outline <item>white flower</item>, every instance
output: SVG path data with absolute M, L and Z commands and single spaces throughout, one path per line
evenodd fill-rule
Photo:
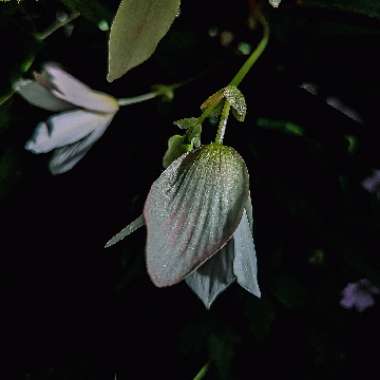
M 111 96 L 91 89 L 60 68 L 57 64 L 50 63 L 45 65 L 41 74 L 34 73 L 35 80 L 21 80 L 15 83 L 15 90 L 30 103 L 34 105 L 49 111 L 63 111 L 60 113 L 52 116 L 45 122 L 39 122 L 31 139 L 26 144 L 24 148 L 36 154 L 43 153 L 55 150 L 48 166 L 52 174 L 60 174 L 66 172 L 72 168 L 83 158 L 93 145 L 104 133 L 119 108 L 117 100 Z
M 235 281 L 249 292 L 260 297 L 260 292 L 257 280 L 257 268 L 255 247 L 252 236 L 252 209 L 249 191 L 249 175 L 244 161 L 234 149 L 220 144 L 212 144 L 183 155 L 172 163 L 153 184 L 146 201 L 144 209 L 144 217 L 147 228 L 146 259 L 148 272 L 154 284 L 160 287 L 173 285 L 184 280 L 208 308 L 219 294 Z
M 278 8 L 280 6 L 281 0 L 269 0 L 270 5 L 275 8 Z

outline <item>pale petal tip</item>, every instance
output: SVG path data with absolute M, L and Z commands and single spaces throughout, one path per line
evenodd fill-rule
M 27 79 L 20 79 L 15 82 L 14 82 L 12 86 L 13 90 L 19 93 L 22 92 L 23 88 L 32 82 L 31 80 Z

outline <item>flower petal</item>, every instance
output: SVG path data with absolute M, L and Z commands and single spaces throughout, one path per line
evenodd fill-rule
M 233 271 L 240 286 L 241 286 L 249 292 L 260 298 L 261 294 L 258 284 L 257 277 L 257 264 L 256 253 L 247 215 L 246 210 L 244 210 L 242 218 L 238 228 L 235 232 L 233 237 L 234 245 L 234 253 L 235 253 L 233 265 Z
M 79 141 L 73 144 L 65 146 L 61 148 L 55 150 L 51 159 L 49 163 L 49 168 L 52 174 L 56 175 L 64 173 L 68 171 L 74 167 L 87 153 L 98 139 L 103 135 L 111 121 L 113 117 L 108 117 L 108 122 L 100 126 L 95 129 L 88 135 Z
M 49 152 L 53 149 L 62 147 L 66 145 L 72 144 L 82 139 L 98 128 L 102 128 L 109 125 L 113 115 L 96 113 L 80 110 L 75 110 L 62 113 L 53 116 L 46 122 L 42 122 L 38 124 L 32 137 L 25 145 L 25 149 L 37 154 Z
M 234 149 L 218 144 L 210 144 L 190 153 L 183 155 L 172 163 L 153 184 L 146 201 L 144 209 L 144 216 L 148 231 L 147 235 L 146 254 L 148 271 L 154 284 L 158 286 L 169 286 L 179 282 L 188 274 L 200 266 L 222 248 L 232 236 L 240 222 L 245 202 L 248 196 L 248 171 L 242 158 Z
M 246 212 L 250 229 L 251 233 L 253 233 L 253 209 L 252 204 L 250 191 L 249 190 L 249 195 L 247 201 L 246 199 L 245 207 L 244 207 Z
M 19 93 L 23 98 L 31 104 L 49 111 L 60 111 L 67 110 L 73 107 L 71 104 L 63 100 L 56 98 L 47 88 L 35 81 L 31 80 L 20 80 L 15 83 L 14 87 L 15 91 Z
M 113 97 L 104 93 L 92 90 L 92 89 L 75 78 L 60 68 L 58 65 L 49 63 L 45 65 L 42 75 L 43 77 L 48 79 L 52 87 L 51 92 L 58 98 L 82 108 L 98 112 L 113 113 L 117 111 L 119 107 L 117 100 Z
M 207 309 L 209 309 L 216 298 L 221 293 L 236 279 L 233 273 L 234 245 L 232 239 L 220 252 L 219 252 L 194 272 L 187 276 L 185 280 L 187 284 L 200 299 L 204 304 Z

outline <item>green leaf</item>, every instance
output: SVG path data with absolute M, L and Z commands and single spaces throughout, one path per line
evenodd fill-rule
M 198 118 L 190 117 L 192 118 L 185 118 L 174 121 L 174 124 L 181 129 L 185 129 L 186 130 L 190 128 L 196 128 L 199 123 Z
M 230 85 L 226 87 L 225 86 L 223 93 L 226 100 L 230 103 L 234 117 L 240 122 L 243 122 L 245 119 L 247 108 L 246 102 L 244 96 L 239 89 L 235 86 Z
M 239 225 L 248 195 L 249 178 L 246 166 L 242 158 L 233 148 L 218 144 L 211 144 L 189 153 L 183 155 L 172 163 L 153 184 L 147 198 L 144 208 L 144 216 L 147 226 L 146 258 L 149 275 L 156 286 L 169 286 L 181 281 L 194 270 L 209 259 L 220 250 L 231 237 Z
M 213 108 L 212 112 L 208 117 L 218 117 L 222 110 L 223 106 L 223 102 L 220 101 L 225 98 L 229 102 L 231 106 L 233 115 L 238 121 L 243 122 L 246 116 L 247 108 L 244 96 L 239 89 L 235 86 L 230 85 L 213 94 L 202 103 L 201 108 L 203 111 L 208 108 Z
M 105 245 L 104 248 L 108 248 L 116 244 L 130 235 L 140 228 L 145 225 L 145 221 L 144 220 L 143 215 L 141 215 L 125 227 L 118 233 L 111 238 Z
M 163 161 L 163 167 L 166 168 L 176 159 L 180 157 L 183 154 L 201 146 L 201 140 L 202 126 L 199 122 L 197 118 L 184 118 L 186 119 L 181 119 L 174 122 L 175 125 L 182 129 L 187 129 L 186 134 L 184 135 L 175 135 L 170 138 L 168 142 L 168 148 L 164 156 Z
M 168 141 L 168 148 L 163 158 L 163 167 L 166 168 L 175 160 L 181 156 L 183 154 L 191 150 L 191 147 L 189 147 L 189 144 L 186 144 L 186 136 L 178 135 L 173 135 Z
M 180 4 L 180 0 L 122 0 L 112 25 L 109 41 L 109 70 L 107 78 L 110 82 L 122 76 L 131 69 L 139 65 L 149 58 L 154 52 L 160 40 L 165 36 L 174 20 L 179 10 Z

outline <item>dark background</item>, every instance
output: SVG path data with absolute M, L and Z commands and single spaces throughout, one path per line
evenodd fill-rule
M 206 379 L 290 378 L 294 379 L 369 378 L 371 371 L 377 371 L 380 307 L 376 305 L 362 313 L 342 309 L 339 304 L 344 285 L 365 278 L 380 287 L 379 244 L 379 205 L 377 195 L 368 193 L 360 184 L 380 163 L 378 120 L 380 73 L 378 2 L 357 2 L 360 11 L 320 6 L 323 1 L 286 2 L 276 11 L 262 4 L 271 26 L 270 46 L 240 87 L 248 102 L 248 116 L 244 125 L 230 120 L 225 140 L 242 154 L 250 172 L 260 284 L 263 296 L 260 301 L 235 284 L 219 297 L 209 312 L 184 283 L 167 289 L 154 288 L 147 275 L 144 262 L 145 228 L 112 249 L 102 249 L 106 240 L 140 214 L 150 185 L 162 171 L 161 161 L 169 137 L 177 132 L 171 121 L 184 117 L 199 116 L 199 104 L 213 92 L 228 83 L 245 59 L 238 49 L 239 41 L 249 42 L 254 48 L 260 38 L 260 29 L 251 30 L 246 20 L 257 3 L 183 0 L 181 14 L 151 59 L 112 84 L 106 83 L 107 55 L 107 34 L 96 27 L 99 20 L 111 20 L 119 1 L 39 1 L 0 3 L 0 28 L 2 39 L 0 96 L 8 94 L 12 81 L 21 76 L 28 77 L 46 61 L 57 61 L 83 82 L 120 98 L 148 92 L 153 84 L 195 79 L 177 91 L 172 102 L 156 100 L 120 109 L 106 134 L 71 172 L 53 178 L 47 170 L 48 156 L 35 156 L 22 149 L 37 123 L 50 115 L 14 95 L 0 107 L 1 284 L 6 293 L 1 299 L 3 361 L 15 366 L 3 379 L 111 379 L 117 371 L 118 379 L 192 379 L 206 362 L 211 362 Z M 33 40 L 33 32 L 45 29 L 54 21 L 57 10 L 68 10 L 70 5 L 83 11 L 69 38 L 62 29 L 42 43 Z M 362 116 L 361 125 L 325 103 L 327 96 L 336 96 Z M 235 37 L 230 46 L 222 46 L 219 35 L 210 37 L 209 29 L 232 32 Z M 315 97 L 299 87 L 303 82 L 316 83 L 320 94 Z M 203 143 L 210 142 L 215 133 L 214 125 L 204 125 Z M 289 121 L 303 128 L 300 136 L 283 127 Z M 22 73 L 29 58 L 36 57 L 29 72 Z

